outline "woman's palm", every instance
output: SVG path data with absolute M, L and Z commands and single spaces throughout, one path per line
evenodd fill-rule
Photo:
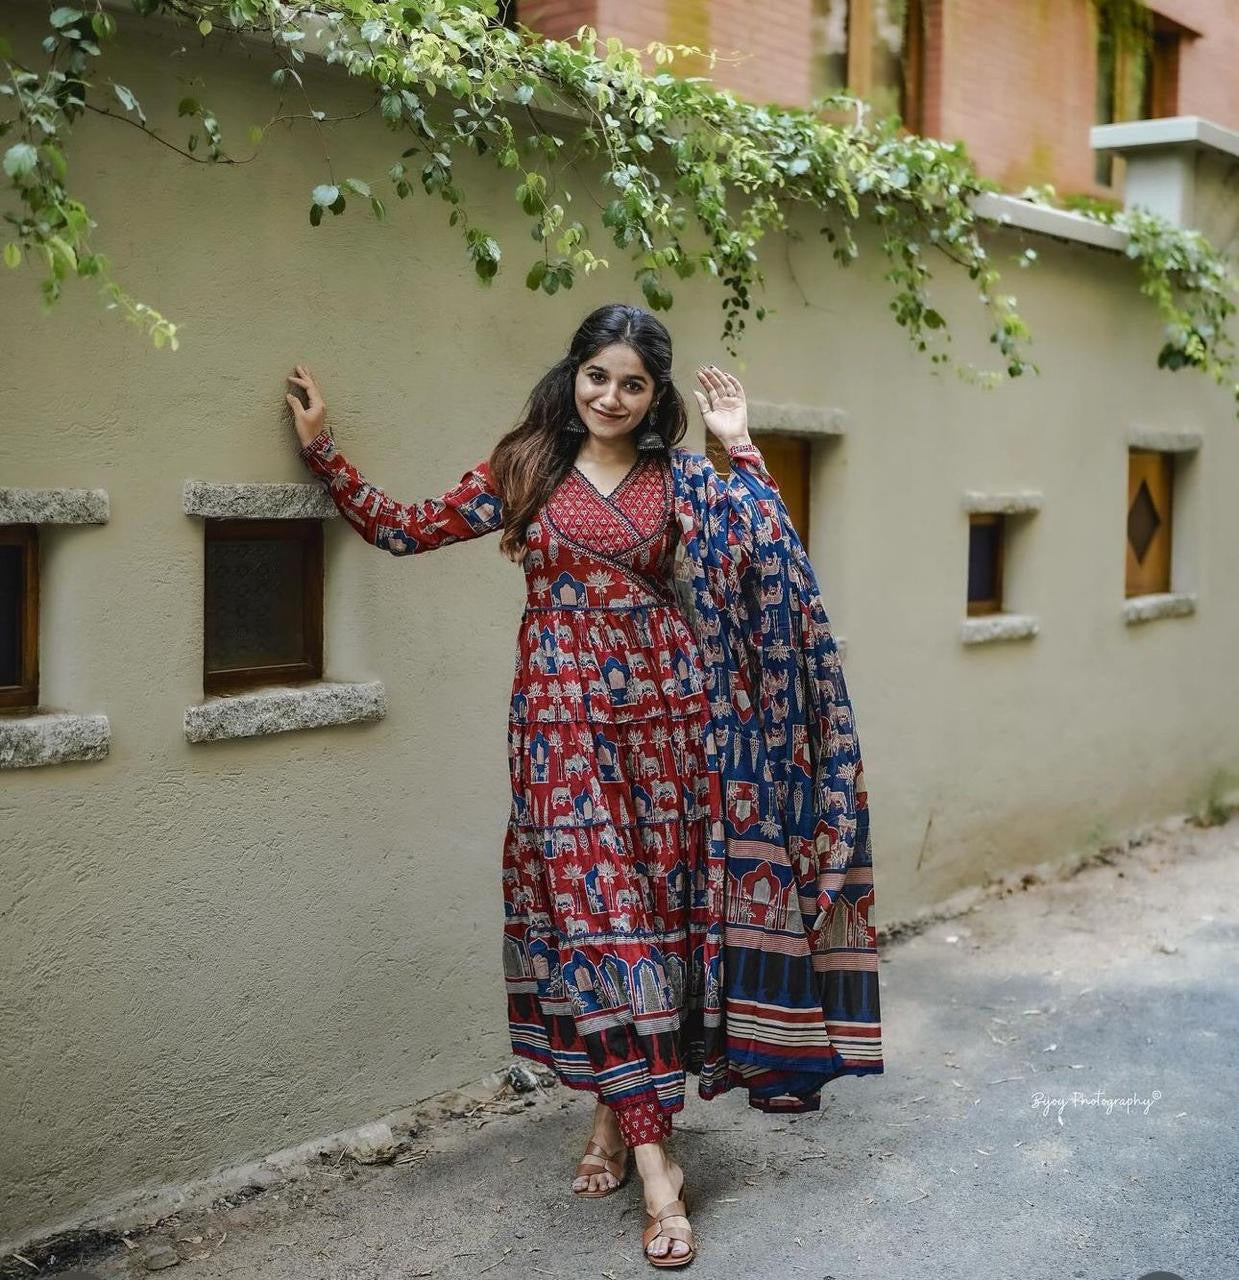
M 711 365 L 697 371 L 701 389 L 694 388 L 694 393 L 707 428 L 725 445 L 746 436 L 748 431 L 746 402 L 743 388 L 737 379 Z

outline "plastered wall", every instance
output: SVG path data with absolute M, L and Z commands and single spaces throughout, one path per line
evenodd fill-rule
M 405 500 L 444 491 L 516 420 L 527 392 L 589 309 L 605 300 L 641 301 L 625 257 L 596 227 L 594 244 L 613 269 L 551 299 L 522 287 L 535 248 L 510 192 L 487 163 L 458 156 L 473 219 L 496 232 L 508 256 L 492 288 L 478 286 L 439 199 L 391 200 L 387 226 L 355 212 L 308 225 L 309 190 L 326 176 L 318 135 L 303 126 L 276 129 L 255 163 L 223 169 L 191 164 L 118 122 L 84 119 L 69 157 L 74 183 L 99 221 L 98 240 L 131 290 L 183 325 L 180 352 L 156 351 L 76 284 L 50 316 L 39 314 L 35 272 L 5 273 L 0 321 L 0 485 L 105 487 L 112 503 L 107 525 L 45 531 L 41 659 L 46 703 L 111 717 L 112 749 L 103 761 L 0 772 L 0 1093 L 0 1238 L 12 1241 L 81 1219 L 144 1187 L 178 1182 L 364 1121 L 482 1074 L 509 1058 L 500 963 L 499 847 L 508 804 L 504 725 L 523 582 L 491 539 L 394 560 L 335 520 L 326 526 L 326 667 L 330 679 L 385 681 L 390 711 L 378 722 L 192 746 L 181 731 L 184 707 L 201 700 L 202 523 L 182 513 L 183 481 L 308 481 L 281 413 L 284 373 L 301 360 L 321 378 L 340 448 L 374 481 Z M 879 920 L 901 919 L 986 876 L 1071 851 L 1139 820 L 1179 810 L 1214 769 L 1239 765 L 1239 698 L 1233 676 L 1239 439 L 1227 399 L 1201 379 L 1155 371 L 1159 328 L 1121 257 L 1039 238 L 1036 270 L 1011 272 L 1043 372 L 990 394 L 932 374 L 891 321 L 875 243 L 850 272 L 834 268 L 812 217 L 799 218 L 800 243 L 769 245 L 767 301 L 778 314 L 752 328 L 739 364 L 720 347 L 721 295 L 703 282 L 679 283 L 670 313 L 679 388 L 689 401 L 693 365 L 711 359 L 737 372 L 753 399 L 843 408 L 847 436 L 815 447 L 812 553 L 835 628 L 848 638 L 847 674 L 871 795 Z M 1133 627 L 1122 623 L 1126 429 L 1135 423 L 1203 432 L 1182 517 L 1197 614 Z M 203 76 L 227 137 L 244 153 L 244 129 L 272 113 L 266 63 L 148 26 L 109 65 L 171 137 L 185 77 Z M 1012 486 L 1044 491 L 1009 581 L 1010 607 L 1039 615 L 1041 634 L 1024 643 L 962 646 L 967 536 L 962 491 Z M 366 119 L 329 130 L 335 173 L 378 180 L 405 144 Z M 946 275 L 937 294 L 961 353 L 988 354 L 969 282 Z M 340 115 L 365 105 L 360 86 L 337 83 L 318 98 Z M 1006 232 L 993 251 L 1011 260 L 1026 241 Z

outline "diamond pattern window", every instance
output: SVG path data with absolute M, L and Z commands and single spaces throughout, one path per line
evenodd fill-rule
M 1129 450 L 1126 531 L 1126 596 L 1170 592 L 1172 537 L 1172 500 L 1174 469 L 1174 453 L 1134 448 Z

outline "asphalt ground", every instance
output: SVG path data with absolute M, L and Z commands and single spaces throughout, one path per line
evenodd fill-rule
M 672 1139 L 673 1155 L 685 1168 L 699 1255 L 685 1272 L 698 1280 L 799 1277 L 830 1280 L 1134 1280 L 1159 1271 L 1189 1280 L 1239 1279 L 1239 820 L 1201 829 L 1176 820 L 1149 829 L 1071 874 L 994 892 L 961 914 L 908 930 L 880 945 L 885 1073 L 837 1080 L 824 1090 L 822 1112 L 795 1117 L 760 1114 L 737 1091 L 706 1104 L 692 1092 Z M 102 1249 L 62 1250 L 9 1274 L 69 1276 L 68 1261 L 98 1280 L 145 1275 L 167 1267 L 203 1280 L 406 1280 L 413 1277 L 600 1277 L 617 1280 L 654 1274 L 641 1256 L 641 1191 L 636 1174 L 611 1198 L 578 1201 L 570 1192 L 571 1173 L 588 1134 L 592 1098 L 556 1086 L 420 1125 L 402 1135 L 400 1163 L 360 1164 L 346 1157 L 206 1210 L 186 1211 Z

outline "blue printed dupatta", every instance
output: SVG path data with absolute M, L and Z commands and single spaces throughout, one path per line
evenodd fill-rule
M 723 1015 L 728 1084 L 747 1087 L 750 1105 L 765 1111 L 817 1111 L 823 1084 L 839 1075 L 883 1072 L 869 813 L 860 750 L 840 660 L 813 570 L 777 488 L 741 462 L 725 482 L 705 456 L 677 447 L 670 455 L 677 525 L 676 591 L 698 641 L 710 703 L 720 775 L 725 853 Z

